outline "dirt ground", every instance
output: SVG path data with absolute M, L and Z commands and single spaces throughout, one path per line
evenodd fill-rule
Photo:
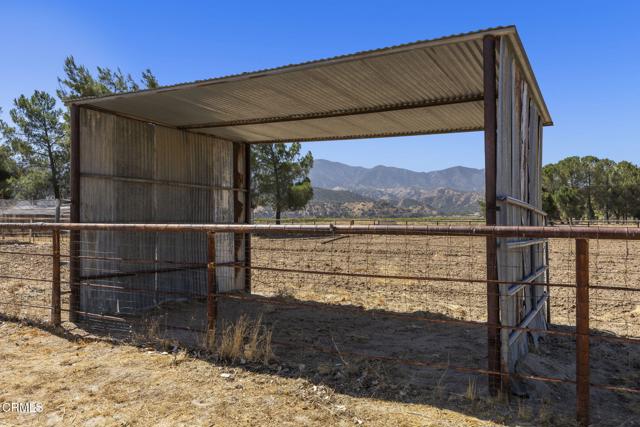
M 41 329 L 4 321 L 1 326 L 0 401 L 39 400 L 46 403 L 43 414 L 23 416 L 0 413 L 0 424 L 71 425 L 243 425 L 247 424 L 374 425 L 562 425 L 572 424 L 575 394 L 572 385 L 527 381 L 528 399 L 487 398 L 484 377 L 458 371 L 456 367 L 486 368 L 486 330 L 479 326 L 437 321 L 446 320 L 485 321 L 485 284 L 468 281 L 484 277 L 484 239 L 396 236 L 337 236 L 341 238 L 253 238 L 253 265 L 338 273 L 343 276 L 253 270 L 253 300 L 221 299 L 220 319 L 237 319 L 243 312 L 253 319 L 261 316 L 264 326 L 272 331 L 274 359 L 267 364 L 238 361 L 228 364 L 199 351 L 185 352 L 163 333 L 158 333 L 166 351 L 78 339 L 95 333 L 66 323 L 67 332 L 55 335 Z M 50 278 L 50 258 L 3 253 L 0 257 L 2 280 L 0 302 L 21 301 L 33 307 L 0 306 L 3 314 L 38 321 L 46 321 L 50 284 L 10 278 L 29 277 Z M 591 291 L 591 325 L 595 334 L 640 337 L 640 292 L 595 289 Z M 591 241 L 591 285 L 640 288 L 640 243 Z M 631 387 L 640 387 L 640 349 L 631 344 L 592 339 L 592 383 Z M 530 353 L 520 368 L 523 374 L 573 379 L 575 375 L 575 344 L 571 338 L 549 334 L 540 348 Z M 594 425 L 640 425 L 640 396 L 592 389 Z M 179 335 L 194 348 L 206 341 L 197 331 L 204 329 L 205 307 L 202 301 L 167 305 L 157 312 L 158 324 L 180 324 L 190 331 Z M 574 241 L 550 241 L 551 282 L 570 284 L 574 282 Z M 576 311 L 572 289 L 555 287 L 551 291 L 552 329 L 572 333 Z M 49 253 L 52 248 L 45 238 L 32 243 L 5 241 L 0 250 L 7 252 Z M 349 277 L 349 273 L 443 277 L 450 281 Z M 395 358 L 421 362 L 418 366 L 387 362 Z M 405 315 L 432 320 L 403 319 Z
M 261 372 L 240 366 L 226 366 L 193 357 L 184 352 L 170 353 L 126 345 L 68 340 L 38 329 L 9 322 L 1 322 L 0 329 L 2 339 L 0 373 L 0 401 L 5 402 L 40 402 L 44 406 L 42 412 L 30 414 L 0 413 L 0 426 L 32 425 L 55 426 L 121 426 L 148 425 L 161 426 L 266 425 L 270 426 L 305 425 L 427 425 L 476 426 L 501 424 L 499 420 L 487 421 L 460 411 L 433 406 L 380 400 L 375 398 L 357 398 L 334 392 L 330 387 L 314 384 L 303 377 L 285 376 L 269 372 Z M 460 408 L 472 407 L 473 403 L 461 401 Z

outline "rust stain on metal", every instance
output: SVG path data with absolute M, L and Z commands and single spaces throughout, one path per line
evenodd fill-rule
M 590 330 L 589 321 L 589 242 L 585 239 L 576 239 L 576 246 L 576 359 L 576 409 L 578 425 L 588 427 L 590 418 L 589 410 L 590 404 L 590 384 L 589 339 Z
M 60 286 L 61 282 L 60 265 L 60 230 L 53 230 L 52 235 L 52 285 L 51 308 L 51 324 L 58 327 L 61 323 L 61 291 Z

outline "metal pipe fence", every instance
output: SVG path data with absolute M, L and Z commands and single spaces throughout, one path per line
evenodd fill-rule
M 107 334 L 125 339 L 156 339 L 221 351 L 226 332 L 243 316 L 259 319 L 270 328 L 270 343 L 293 363 L 307 365 L 322 357 L 336 357 L 341 367 L 336 374 L 347 375 L 353 359 L 394 366 L 401 378 L 411 369 L 424 368 L 425 373 L 407 376 L 405 382 L 418 385 L 438 381 L 442 372 L 496 378 L 507 376 L 530 394 L 575 395 L 577 420 L 583 426 L 595 417 L 605 424 L 617 419 L 610 414 L 628 415 L 640 402 L 640 230 L 636 227 L 508 227 L 502 226 L 310 224 L 286 225 L 256 224 L 100 224 L 0 223 L 0 230 L 33 230 L 48 234 L 0 242 L 0 313 L 8 318 L 25 319 L 75 329 L 91 335 Z M 485 237 L 550 239 L 549 275 L 532 273 L 532 280 L 512 281 L 486 279 Z M 545 302 L 550 314 L 548 328 L 530 328 L 524 318 L 516 327 L 487 321 L 487 284 L 512 287 L 545 286 L 548 290 Z M 516 372 L 503 372 L 486 367 L 487 328 L 509 330 L 511 334 L 541 334 L 547 342 L 534 347 Z M 251 264 L 234 258 L 229 236 L 251 233 Z M 242 274 L 251 276 L 252 292 L 234 291 L 234 279 Z M 171 251 L 176 235 L 193 246 L 193 251 Z M 460 380 L 451 380 L 452 391 L 465 386 Z

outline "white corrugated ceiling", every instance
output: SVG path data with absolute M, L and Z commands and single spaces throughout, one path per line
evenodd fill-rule
M 252 142 L 326 140 L 471 131 L 483 129 L 483 105 L 482 38 L 489 33 L 510 41 L 546 126 L 552 122 L 515 27 L 501 27 L 492 29 L 435 39 L 272 69 L 129 93 L 72 101 L 77 104 L 155 123 L 218 136 L 229 140 Z

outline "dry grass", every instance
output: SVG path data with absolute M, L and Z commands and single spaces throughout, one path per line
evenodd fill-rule
M 271 343 L 273 329 L 265 327 L 262 323 L 262 315 L 259 315 L 256 320 L 252 322 L 248 320 L 246 315 L 244 314 L 233 322 L 223 322 L 222 329 L 222 333 L 218 345 L 214 345 L 211 350 L 217 353 L 220 359 L 230 362 L 260 362 L 267 367 L 274 358 Z
M 468 381 L 468 384 L 467 389 L 465 395 L 466 398 L 471 401 L 475 401 L 478 397 L 478 390 L 477 381 L 475 377 L 470 377 Z
M 165 354 L 155 350 L 124 345 L 117 346 L 102 342 L 73 342 L 31 327 L 9 322 L 0 322 L 0 360 L 0 401 L 37 401 L 45 404 L 42 414 L 21 415 L 13 413 L 0 413 L 0 425 L 71 426 L 233 426 L 255 425 L 270 426 L 326 425 L 345 426 L 369 425 L 374 426 L 489 426 L 502 425 L 501 421 L 479 418 L 456 411 L 426 404 L 413 404 L 362 397 L 356 398 L 334 392 L 326 386 L 314 384 L 302 378 L 287 378 L 268 372 L 253 372 L 196 359 L 183 352 Z

